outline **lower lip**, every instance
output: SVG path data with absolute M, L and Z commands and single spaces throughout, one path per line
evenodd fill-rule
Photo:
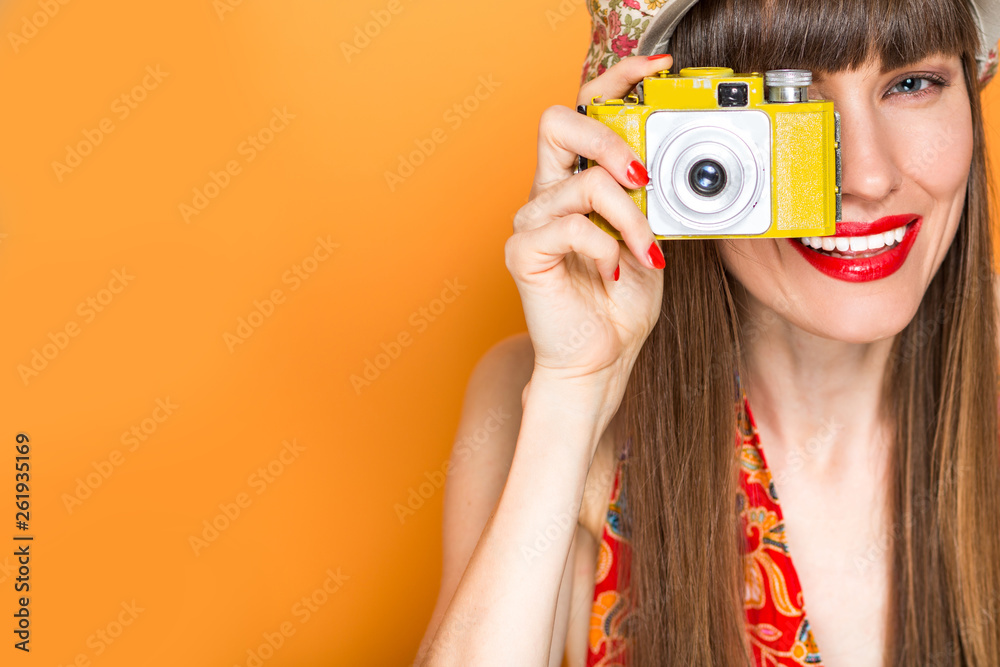
M 918 217 L 910 223 L 902 240 L 891 247 L 874 256 L 856 259 L 834 257 L 818 252 L 794 238 L 786 239 L 811 265 L 826 275 L 847 282 L 866 282 L 880 279 L 890 276 L 902 266 L 915 240 L 922 222 L 922 217 Z

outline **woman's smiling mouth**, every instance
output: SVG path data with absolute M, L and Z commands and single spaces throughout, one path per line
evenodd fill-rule
M 885 216 L 873 222 L 837 222 L 837 235 L 822 237 L 788 238 L 788 242 L 813 266 L 826 275 L 846 282 L 865 282 L 889 276 L 900 268 L 915 240 L 923 218 L 914 214 Z

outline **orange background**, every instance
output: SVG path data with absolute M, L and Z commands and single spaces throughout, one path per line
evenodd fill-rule
M 503 246 L 533 175 L 538 116 L 550 104 L 573 104 L 590 31 L 583 0 L 493 3 L 432 2 L 194 1 L 70 0 L 15 49 L 8 36 L 53 0 L 16 0 L 0 8 L 0 85 L 4 92 L 0 203 L 0 310 L 4 314 L 0 350 L 0 555 L 0 664 L 245 666 L 269 635 L 293 628 L 263 665 L 409 665 L 431 615 L 440 577 L 441 489 L 402 522 L 394 509 L 448 460 L 469 370 L 490 344 L 524 328 L 517 293 L 504 267 Z M 13 650 L 14 577 L 14 438 L 19 431 L 31 437 L 31 653 Z M 402 182 L 388 184 L 385 175 L 428 140 L 436 147 Z M 291 115 L 255 155 L 243 143 L 269 125 L 276 108 Z M 357 52 L 343 52 L 375 11 L 386 24 Z M 89 135 L 96 145 L 69 171 L 52 167 Z M 363 387 L 350 382 L 378 359 L 384 367 Z M 213 177 L 222 187 L 195 201 Z M 304 621 L 302 598 L 311 596 L 314 607 Z M 181 205 L 205 207 L 185 220 Z M 998 86 L 989 93 L 989 109 L 997 109 Z M 465 118 L 448 111 L 468 103 Z M 122 94 L 134 99 L 126 117 Z

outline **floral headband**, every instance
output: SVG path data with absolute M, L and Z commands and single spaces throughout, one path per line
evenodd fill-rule
M 594 27 L 591 44 L 583 67 L 582 83 L 589 81 L 626 56 L 666 52 L 673 29 L 697 0 L 588 0 L 588 6 Z M 998 68 L 997 42 L 1000 35 L 1000 0 L 969 0 L 980 34 L 981 51 L 976 56 L 980 84 L 984 85 L 992 79 Z

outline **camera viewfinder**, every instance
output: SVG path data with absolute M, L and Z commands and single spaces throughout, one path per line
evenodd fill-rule
M 720 83 L 717 88 L 718 94 L 718 105 L 723 108 L 744 107 L 748 106 L 748 84 L 744 82 L 735 82 L 733 83 Z

